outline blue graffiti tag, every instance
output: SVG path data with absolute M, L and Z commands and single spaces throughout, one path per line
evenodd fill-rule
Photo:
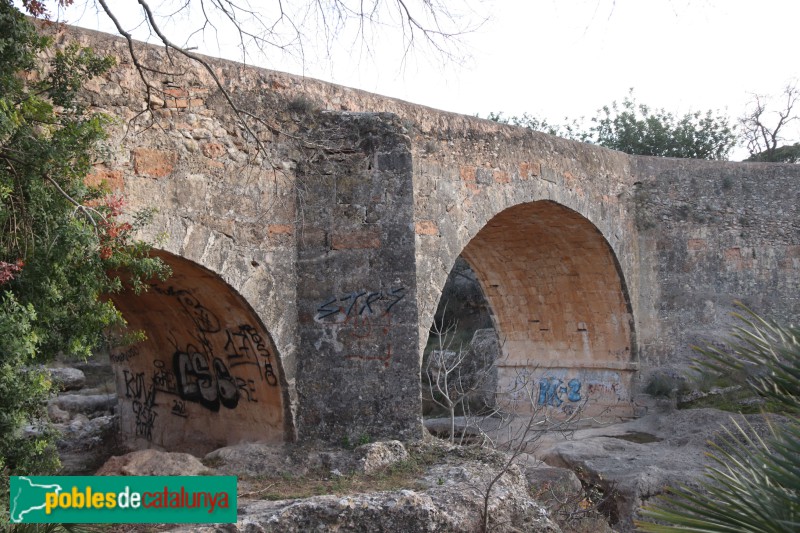
M 582 399 L 580 394 L 581 384 L 580 379 L 574 378 L 569 381 L 566 387 L 562 386 L 562 380 L 554 377 L 550 378 L 542 378 L 539 382 L 539 392 L 537 404 L 542 405 L 547 405 L 555 407 L 559 407 L 563 402 L 562 395 L 567 393 L 567 399 L 571 402 L 577 402 Z
M 560 397 L 561 393 L 566 391 L 565 387 L 560 387 L 562 380 L 555 378 L 542 378 L 539 383 L 539 391 L 538 404 L 541 405 L 560 406 L 562 402 Z
M 568 396 L 568 400 L 571 402 L 577 402 L 581 400 L 580 390 L 581 388 L 581 382 L 576 378 L 574 378 L 568 382 L 569 391 Z

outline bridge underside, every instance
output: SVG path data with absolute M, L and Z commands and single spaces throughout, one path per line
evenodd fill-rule
M 201 454 L 226 445 L 248 440 L 283 441 L 287 433 L 283 379 L 274 345 L 263 325 L 247 303 L 217 275 L 190 261 L 165 252 L 157 252 L 159 256 L 172 267 L 173 274 L 168 281 L 153 283 L 147 292 L 137 296 L 127 293 L 113 296 L 114 302 L 123 314 L 133 331 L 140 330 L 146 334 L 146 340 L 113 351 L 111 357 L 117 379 L 121 431 L 142 441 L 142 445 Z
M 462 254 L 476 273 L 492 311 L 502 350 L 498 371 L 498 392 L 512 391 L 523 382 L 535 383 L 537 406 L 552 408 L 569 413 L 581 406 L 587 416 L 631 417 L 631 380 L 635 365 L 633 361 L 633 322 L 624 282 L 611 248 L 594 225 L 576 212 L 549 201 L 539 201 L 509 208 L 494 217 L 467 245 Z M 528 403 L 527 399 L 511 394 L 521 402 Z

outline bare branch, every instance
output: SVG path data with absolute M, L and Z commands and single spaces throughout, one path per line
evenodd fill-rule
M 789 125 L 800 118 L 795 110 L 800 92 L 796 81 L 786 85 L 781 96 L 782 103 L 774 110 L 776 98 L 763 95 L 753 94 L 750 109 L 740 120 L 747 149 L 751 155 L 750 160 L 767 161 L 780 161 L 781 159 L 778 155 L 780 145 L 789 140 L 786 136 Z

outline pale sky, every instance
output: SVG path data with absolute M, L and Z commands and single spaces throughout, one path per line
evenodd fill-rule
M 779 93 L 788 82 L 799 79 L 798 40 L 800 33 L 800 2 L 791 0 L 469 0 L 474 12 L 490 17 L 478 30 L 462 36 L 459 52 L 466 60 L 445 62 L 428 48 L 420 47 L 403 63 L 403 44 L 389 27 L 390 17 L 364 42 L 345 29 L 328 55 L 309 42 L 303 64 L 272 52 L 267 57 L 249 53 L 249 63 L 321 79 L 449 111 L 484 116 L 491 111 L 503 111 L 507 116 L 527 112 L 559 123 L 564 117 L 592 116 L 599 107 L 624 97 L 632 87 L 639 102 L 677 112 L 713 109 L 738 118 L 753 93 Z M 218 43 L 209 33 L 188 43 L 207 55 L 241 59 L 241 52 L 225 42 L 231 30 L 222 30 Z M 61 14 L 62 19 L 95 29 L 114 30 L 104 16 L 78 4 Z M 192 22 L 183 19 L 164 26 L 176 42 L 183 44 L 185 30 Z M 137 6 L 132 0 L 108 0 L 113 9 Z M 250 0 L 252 8 L 275 5 L 275 1 Z M 454 0 L 440 0 L 458 10 L 463 4 Z M 793 129 L 793 141 L 800 140 L 800 123 Z M 736 150 L 731 159 L 746 157 L 746 151 Z M 122 15 L 121 21 L 130 23 L 136 15 Z

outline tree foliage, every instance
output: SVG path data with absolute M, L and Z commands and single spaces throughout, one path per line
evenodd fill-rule
M 587 123 L 582 119 L 565 119 L 564 124 L 552 124 L 527 114 L 506 118 L 500 113 L 489 113 L 489 119 L 584 142 L 588 142 L 630 154 L 639 155 L 716 160 L 725 160 L 736 143 L 734 128 L 726 117 L 711 111 L 689 113 L 679 116 L 662 109 L 655 109 L 637 102 L 632 91 L 619 103 L 615 101 L 601 108 Z
M 38 365 L 60 354 L 72 357 L 87 357 L 103 342 L 105 329 L 125 325 L 121 314 L 103 295 L 123 288 L 122 274 L 140 290 L 145 279 L 169 273 L 162 261 L 147 256 L 148 246 L 131 238 L 137 226 L 145 220 L 135 216 L 132 222 L 122 222 L 122 200 L 102 187 L 89 187 L 84 181 L 99 156 L 109 118 L 85 111 L 76 96 L 84 81 L 103 72 L 113 64 L 110 59 L 96 56 L 91 50 L 72 45 L 52 55 L 49 63 L 40 69 L 37 56 L 46 52 L 50 44 L 8 0 L 0 0 L 0 469 L 27 474 L 51 471 L 55 464 L 50 445 L 52 435 L 46 428 L 35 431 L 33 438 L 22 434 L 21 425 L 41 418 L 51 383 Z
M 657 504 L 645 510 L 644 515 L 651 521 L 637 524 L 642 530 L 652 532 L 765 532 L 788 533 L 800 530 L 800 420 L 800 328 L 780 325 L 763 319 L 748 311 L 745 315 L 736 315 L 743 325 L 735 329 L 733 339 L 722 348 L 711 348 L 701 351 L 706 356 L 701 365 L 712 372 L 739 375 L 756 393 L 777 405 L 787 416 L 789 422 L 779 427 L 771 426 L 769 435 L 761 439 L 750 427 L 736 425 L 716 447 L 711 457 L 716 464 L 706 470 L 706 479 L 699 490 L 685 488 L 675 489 Z

